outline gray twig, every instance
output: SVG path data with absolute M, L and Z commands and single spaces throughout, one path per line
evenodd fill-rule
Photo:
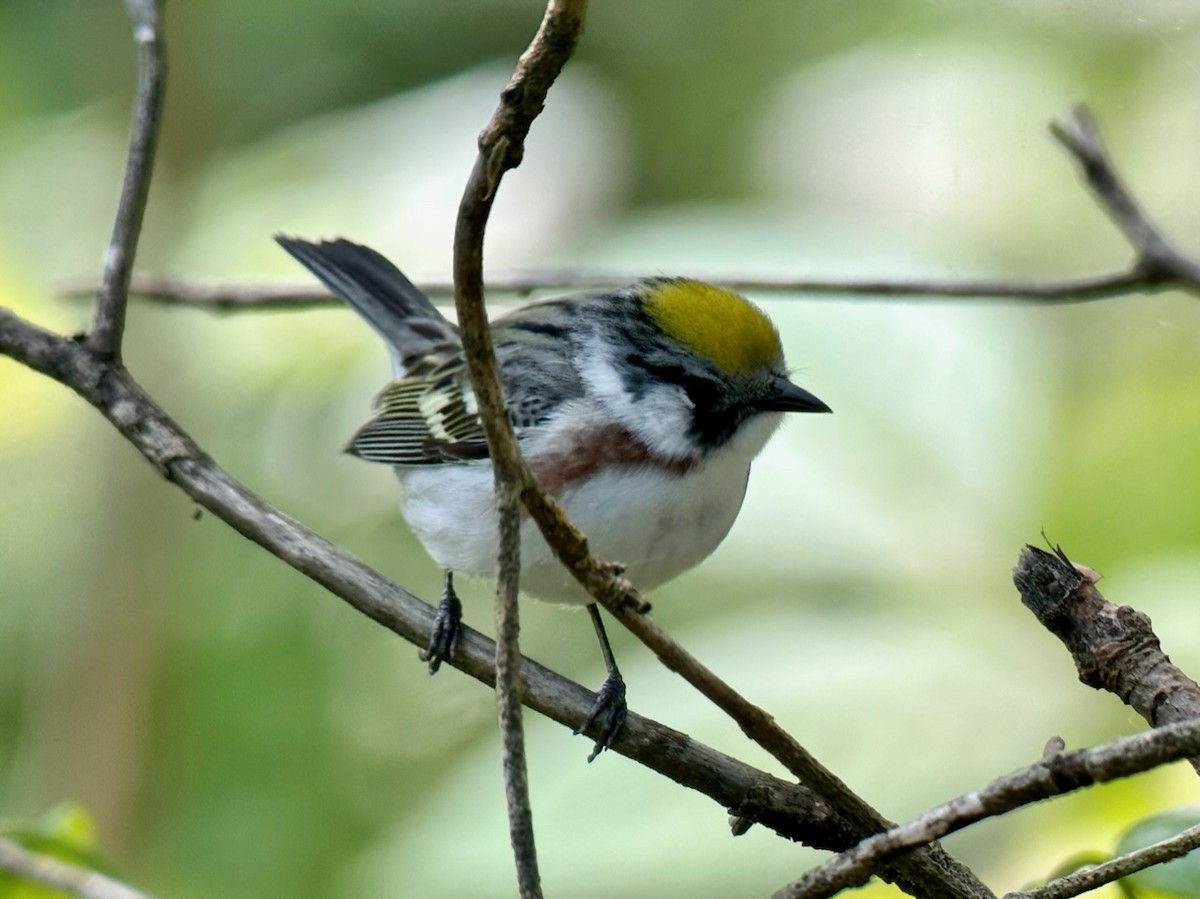
M 1041 623 L 1064 643 L 1075 662 L 1082 683 L 1114 693 L 1153 726 L 1200 718 L 1200 687 L 1166 656 L 1147 616 L 1131 607 L 1113 605 L 1096 588 L 1097 574 L 1084 566 L 1073 565 L 1060 548 L 1053 554 L 1032 546 L 1025 546 L 1013 571 L 1013 579 L 1024 603 Z M 1200 771 L 1200 758 L 1191 759 L 1193 767 Z
M 1137 252 L 1137 258 L 1129 274 L 1139 276 L 1148 286 L 1159 285 L 1186 286 L 1194 292 L 1200 284 L 1200 262 L 1185 255 L 1173 246 L 1158 226 L 1148 215 L 1124 183 L 1110 159 L 1094 117 L 1084 105 L 1078 104 L 1063 118 L 1051 124 L 1051 133 L 1074 157 L 1079 164 L 1087 182 L 1100 204 Z
M 133 35 L 138 51 L 138 77 L 131 134 L 122 189 L 99 288 L 96 294 L 93 328 L 87 339 L 93 349 L 112 358 L 120 358 L 130 281 L 149 191 L 160 128 L 166 76 L 165 52 L 161 29 L 161 0 L 126 0 L 126 5 L 133 27 Z
M 501 744 L 501 757 L 511 844 L 518 876 L 518 886 L 521 899 L 539 899 L 542 895 L 534 834 L 522 720 L 520 668 L 521 656 L 519 643 L 520 507 L 515 485 L 497 474 L 495 480 L 498 519 L 499 549 L 496 603 L 496 645 L 495 654 L 496 688 Z
M 802 782 L 835 807 L 850 829 L 862 836 L 887 828 L 890 823 L 819 763 L 768 714 L 741 696 L 643 614 L 649 609 L 634 587 L 620 575 L 619 566 L 592 557 L 585 536 L 568 520 L 556 502 L 542 491 L 519 452 L 505 408 L 483 301 L 482 242 L 488 216 L 503 174 L 520 163 L 528 129 L 543 107 L 548 90 L 574 46 L 586 6 L 585 0 L 551 0 L 538 36 L 523 55 L 491 121 L 480 135 L 480 152 L 461 202 L 455 237 L 455 297 L 463 343 L 498 483 L 511 483 L 557 557 L 593 597 L 646 644 L 670 668 L 677 672 L 738 723 L 745 733 L 783 763 Z M 942 854 L 933 853 L 905 862 L 889 875 L 905 889 L 921 889 L 925 895 L 986 896 L 992 895 L 965 869 Z
M 971 278 L 950 281 L 936 278 L 776 278 L 718 275 L 704 279 L 735 291 L 805 296 L 818 300 L 877 302 L 902 297 L 908 302 L 945 302 L 994 299 L 1030 305 L 1060 305 L 1095 301 L 1137 293 L 1179 288 L 1200 293 L 1200 281 L 1172 283 L 1127 270 L 1092 276 L 1051 280 L 1029 279 Z M 275 284 L 202 284 L 182 279 L 135 273 L 129 290 L 135 297 L 165 305 L 178 305 L 219 313 L 302 310 L 312 308 L 337 308 L 345 305 L 324 290 L 307 285 Z M 486 294 L 526 297 L 536 292 L 605 289 L 632 283 L 642 275 L 631 272 L 590 272 L 558 270 L 502 273 L 486 277 Z M 419 287 L 429 296 L 453 296 L 453 284 L 443 281 L 425 281 Z M 68 297 L 91 296 L 92 286 L 81 280 L 62 283 L 60 290 Z
M 96 353 L 77 341 L 50 333 L 0 307 L 0 353 L 68 387 L 103 414 L 119 433 L 167 479 L 220 520 L 373 620 L 419 648 L 427 647 L 434 616 L 433 607 L 271 506 L 221 469 L 165 412 L 154 403 L 119 363 Z M 685 786 L 707 795 L 724 808 L 746 809 L 755 819 L 789 839 L 821 848 L 843 849 L 855 840 L 829 806 L 806 788 L 768 775 L 655 721 L 630 712 L 616 751 Z M 594 699 L 592 692 L 529 659 L 521 659 L 522 701 L 526 706 L 573 730 L 585 719 Z M 494 684 L 495 646 L 491 640 L 466 627 L 462 643 L 449 664 L 490 687 Z
M 0 308 L 0 352 L 64 384 L 94 405 L 166 478 L 176 483 L 203 507 L 372 618 L 419 646 L 426 645 L 432 621 L 430 607 L 272 508 L 216 466 L 172 420 L 146 396 L 109 349 L 53 335 Z M 618 752 L 634 758 L 793 839 L 826 848 L 844 848 L 860 832 L 804 786 L 786 784 L 698 744 L 684 736 L 631 713 L 626 722 Z M 584 690 L 523 659 L 524 703 L 573 728 L 585 718 L 593 698 Z M 983 895 L 973 877 L 936 853 L 911 863 L 897 876 L 915 889 L 924 884 L 928 896 Z M 486 683 L 494 683 L 495 645 L 469 631 L 454 665 Z M 586 544 L 578 533 L 576 567 L 597 564 L 586 555 Z M 505 91 L 505 102 L 521 101 L 514 92 Z
M 1004 899 L 1067 899 L 1095 889 L 1152 866 L 1164 863 L 1180 857 L 1200 847 L 1200 825 L 1195 825 L 1172 837 L 1102 863 L 1073 872 L 1038 888 L 1005 894 Z
M 1200 261 L 1176 248 L 1146 213 L 1120 177 L 1107 152 L 1094 119 L 1085 106 L 1079 105 L 1050 126 L 1051 133 L 1078 163 L 1098 203 L 1120 229 L 1135 251 L 1135 262 L 1126 270 L 1076 278 L 1053 279 L 819 278 L 710 277 L 711 281 L 736 290 L 810 295 L 827 298 L 875 300 L 902 297 L 911 302 L 996 299 L 1032 304 L 1066 304 L 1173 289 L 1200 295 Z M 132 291 L 143 298 L 169 304 L 188 305 L 224 312 L 257 309 L 293 309 L 336 304 L 326 292 L 287 286 L 255 285 L 204 286 L 177 279 L 138 276 Z M 635 281 L 637 274 L 557 272 L 518 273 L 493 277 L 488 282 L 489 292 L 523 296 L 539 290 L 606 288 Z M 429 282 L 423 288 L 432 295 L 451 295 L 453 285 Z M 87 286 L 78 284 L 66 286 L 67 294 L 84 294 Z
M 1047 753 L 1039 762 L 997 779 L 983 788 L 948 801 L 905 824 L 865 840 L 852 849 L 837 856 L 775 893 L 772 899 L 825 899 L 844 889 L 864 884 L 882 861 L 931 842 L 981 820 L 1090 785 L 1126 777 L 1196 754 L 1200 749 L 1200 719 L 1178 723 L 1120 738 L 1089 749 Z
M 585 539 L 538 488 L 521 459 L 507 425 L 482 304 L 481 238 L 502 172 L 520 163 L 525 135 L 577 37 L 586 0 L 551 0 L 538 38 L 522 58 L 494 118 L 480 138 L 481 155 L 463 196 L 455 250 L 456 302 L 465 333 L 476 332 L 470 361 L 502 490 L 517 493 L 558 555 L 595 597 L 671 666 L 736 719 L 746 733 L 778 757 L 806 786 L 783 783 L 633 713 L 613 748 L 791 837 L 826 848 L 839 848 L 890 824 L 822 767 L 766 714 L 742 698 L 639 613 L 645 605 L 613 566 L 590 557 Z M 0 351 L 70 387 L 94 405 L 167 477 L 217 516 L 374 619 L 420 646 L 426 642 L 433 615 L 429 606 L 270 507 L 217 467 L 141 390 L 118 362 L 133 260 L 145 207 L 162 103 L 164 70 L 159 0 L 127 0 L 139 48 L 139 87 L 124 186 L 96 305 L 94 328 L 84 344 L 51 335 L 0 309 Z M 1057 754 L 905 825 L 867 839 L 797 883 L 819 883 L 816 892 L 783 891 L 786 896 L 830 895 L 831 876 L 846 885 L 863 882 L 875 870 L 910 891 L 928 896 L 990 896 L 971 874 L 928 843 L 984 817 L 1099 780 L 1112 779 L 1200 751 L 1200 722 L 1187 722 L 1082 752 Z M 1060 282 L 757 282 L 757 288 L 854 293 L 1034 297 L 1041 300 L 1078 300 L 1167 287 L 1200 288 L 1200 265 L 1171 246 L 1117 178 L 1089 115 L 1080 110 L 1053 131 L 1079 161 L 1093 191 L 1139 253 L 1129 272 Z M 584 718 L 592 700 L 587 691 L 469 631 L 453 664 L 484 682 L 493 682 L 497 668 L 519 660 L 524 692 L 508 693 L 561 722 L 573 726 Z M 532 888 L 522 873 L 522 894 L 539 895 L 534 866 Z M 250 305 L 242 299 L 224 303 L 218 296 L 209 302 L 228 307 Z
M 520 572 L 519 495 L 533 483 L 518 450 L 506 410 L 484 303 L 483 280 L 483 243 L 487 224 L 503 172 L 520 164 L 526 135 L 579 39 L 588 0 L 549 0 L 539 29 L 520 59 L 493 115 L 479 138 L 479 152 L 460 201 L 454 239 L 454 292 L 464 350 L 493 463 L 501 538 L 497 593 L 497 621 L 504 626 L 499 653 L 519 658 L 516 604 Z M 530 809 L 515 665 L 508 668 L 497 655 L 497 677 L 511 840 L 517 865 L 519 886 L 523 899 L 540 899 L 541 895 Z
M 152 899 L 148 895 L 100 873 L 73 865 L 59 859 L 29 850 L 7 838 L 0 838 L 0 871 L 6 871 L 22 879 L 85 899 Z

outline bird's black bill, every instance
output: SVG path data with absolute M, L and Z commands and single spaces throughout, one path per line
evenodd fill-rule
M 776 377 L 769 393 L 757 402 L 757 407 L 762 411 L 817 413 L 828 413 L 833 412 L 829 406 L 812 394 L 783 377 Z

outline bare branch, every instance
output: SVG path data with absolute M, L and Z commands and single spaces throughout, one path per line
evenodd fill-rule
M 823 767 L 767 714 L 743 698 L 643 615 L 649 609 L 633 586 L 620 575 L 618 566 L 592 557 L 585 536 L 566 518 L 558 504 L 540 489 L 517 447 L 505 409 L 483 302 L 482 251 L 483 233 L 503 172 L 519 164 L 530 124 L 542 108 L 547 91 L 570 52 L 581 24 L 586 2 L 550 2 L 537 38 L 522 58 L 494 116 L 480 137 L 480 153 L 461 202 L 455 240 L 456 305 L 463 341 L 497 477 L 518 485 L 520 498 L 558 558 L 598 602 L 637 635 L 664 662 L 737 721 L 745 733 L 784 763 L 793 774 L 836 807 L 854 831 L 863 834 L 883 829 L 889 823 Z M 918 859 L 910 871 L 897 874 L 897 882 L 924 889 L 928 895 L 991 895 L 965 868 L 957 867 L 946 857 Z
M 1200 296 L 1200 261 L 1179 251 L 1141 208 L 1110 160 L 1093 117 L 1084 105 L 1077 105 L 1067 116 L 1051 125 L 1051 133 L 1077 161 L 1099 205 L 1111 217 L 1136 251 L 1135 263 L 1126 270 L 1090 276 L 1063 279 L 809 278 L 713 277 L 707 279 L 733 290 L 815 296 L 824 299 L 858 298 L 866 301 L 902 297 L 911 303 L 991 299 L 1042 305 L 1077 303 L 1174 289 Z M 137 276 L 131 290 L 142 298 L 167 304 L 186 305 L 224 312 L 258 309 L 294 309 L 337 304 L 328 293 L 308 287 L 260 285 L 203 286 L 177 279 Z M 632 273 L 593 273 L 550 271 L 496 275 L 487 281 L 488 291 L 523 296 L 543 290 L 598 289 L 631 283 L 640 276 Z M 452 295 L 452 284 L 428 283 L 421 288 L 431 295 Z M 88 294 L 87 284 L 74 283 L 63 288 L 68 295 Z
M 614 609 L 604 602 L 607 608 L 651 649 L 667 667 L 681 675 L 711 701 L 733 718 L 747 735 L 785 765 L 794 776 L 830 804 L 859 838 L 895 826 L 851 790 L 809 753 L 766 712 L 748 701 L 701 663 L 651 620 L 632 609 L 621 607 Z M 936 847 L 929 847 L 913 858 L 900 859 L 881 873 L 883 877 L 917 896 L 992 896 L 991 892 L 967 869 Z M 742 822 L 735 822 L 734 826 L 740 830 Z
M 1094 118 L 1086 106 L 1078 104 L 1063 118 L 1051 124 L 1051 133 L 1074 156 L 1097 200 L 1137 252 L 1138 258 L 1132 272 L 1142 274 L 1147 282 L 1177 282 L 1188 285 L 1194 292 L 1200 281 L 1200 263 L 1184 255 L 1169 242 L 1161 230 L 1150 218 L 1126 186 L 1111 162 Z
M 1196 754 L 1200 749 L 1200 719 L 1173 724 L 1111 741 L 1096 747 L 1070 752 L 1050 752 L 1039 762 L 998 779 L 980 790 L 957 797 L 905 824 L 865 840 L 775 893 L 772 899 L 825 899 L 844 889 L 864 884 L 882 861 L 931 842 L 981 820 L 1084 787 L 1133 775 Z
M 470 630 L 452 664 L 486 683 L 500 677 L 499 701 L 509 781 L 511 825 L 523 896 L 540 896 L 526 790 L 520 723 L 521 701 L 566 724 L 578 724 L 591 706 L 587 691 L 520 657 L 517 645 L 518 499 L 524 504 L 562 561 L 605 607 L 791 770 L 805 786 L 781 782 L 634 714 L 614 748 L 795 839 L 837 848 L 890 824 L 814 759 L 764 712 L 746 701 L 642 615 L 648 608 L 614 565 L 592 558 L 585 539 L 539 489 L 520 456 L 506 417 L 483 307 L 482 250 L 484 229 L 500 178 L 521 160 L 525 136 L 578 37 L 587 0 L 550 0 L 542 27 L 518 66 L 493 119 L 480 137 L 480 156 L 464 193 L 455 240 L 455 295 L 471 370 L 496 470 L 502 541 L 497 613 L 503 639 L 498 647 Z M 165 476 L 224 521 L 376 620 L 418 645 L 425 645 L 433 618 L 429 606 L 272 508 L 222 471 L 140 389 L 119 362 L 131 271 L 146 202 L 161 110 L 165 68 L 160 31 L 160 0 L 127 0 L 139 48 L 138 98 L 125 179 L 90 336 L 80 343 L 48 334 L 0 309 L 0 351 L 70 387 L 99 409 Z M 817 872 L 860 854 L 868 857 L 852 878 L 875 870 L 915 894 L 935 897 L 992 895 L 967 871 L 929 842 L 980 817 L 1093 782 L 1133 773 L 1131 759 L 1156 756 L 1163 762 L 1200 748 L 1200 726 L 1193 722 L 1161 728 L 1144 745 L 1129 737 L 1125 753 L 1108 761 L 1102 749 L 1051 755 L 1024 780 L 1000 781 L 947 805 L 947 812 L 908 832 L 923 819 L 867 839 Z M 892 294 L 1028 296 L 1030 286 L 1045 300 L 1076 300 L 1180 285 L 1197 289 L 1200 267 L 1168 244 L 1116 179 L 1091 122 L 1078 113 L 1075 127 L 1059 126 L 1055 133 L 1081 161 L 1094 190 L 1140 253 L 1130 272 L 1064 282 L 981 282 L 940 285 L 935 282 L 792 282 L 791 290 Z
M 29 850 L 6 838 L 0 838 L 0 871 L 6 871 L 24 880 L 86 899 L 152 899 L 147 895 L 98 872 L 79 867 L 56 858 Z
M 1111 690 L 1155 726 L 1200 722 L 1200 688 L 1166 658 L 1145 614 L 1109 603 L 1094 587 L 1099 575 L 1084 566 L 1072 565 L 1060 548 L 1055 555 L 1027 545 L 1012 574 L 1023 601 L 1048 629 L 1061 638 L 1075 659 L 1081 681 L 1090 686 Z M 969 794 L 879 838 L 868 840 L 777 894 L 777 899 L 814 899 L 866 881 L 873 865 L 904 847 L 923 844 L 981 818 L 1001 814 L 1014 808 L 996 788 L 1010 776 L 975 794 Z M 1044 764 L 1063 765 L 1060 747 L 1050 746 Z M 1031 793 L 1021 804 L 1052 796 Z M 1003 801 L 988 805 L 988 792 Z M 1113 779 L 1100 772 L 1095 779 Z
M 420 647 L 426 645 L 434 616 L 429 606 L 263 502 L 213 463 L 177 425 L 147 397 L 112 354 L 94 349 L 91 344 L 51 335 L 0 308 L 0 351 L 66 385 L 96 407 L 158 470 L 215 515 L 362 612 Z M 772 778 L 651 721 L 632 714 L 627 718 L 619 752 L 640 760 L 682 784 L 702 791 L 744 816 L 753 818 L 787 836 L 815 846 L 843 847 L 852 843 L 854 830 L 808 789 Z M 522 701 L 552 718 L 575 728 L 586 717 L 593 698 L 586 691 L 530 661 L 521 660 Z M 933 884 L 928 896 L 987 895 L 955 885 L 974 882 L 969 874 L 935 852 L 904 874 L 910 884 Z M 453 664 L 484 683 L 494 683 L 495 646 L 469 629 Z M 517 99 L 515 92 L 505 91 L 507 100 Z
M 588 0 L 549 0 L 540 28 L 519 62 L 495 112 L 479 138 L 479 153 L 459 204 L 454 241 L 454 271 L 455 301 L 469 373 L 479 403 L 494 474 L 501 539 L 497 593 L 497 620 L 505 625 L 500 652 L 518 658 L 516 610 L 520 571 L 519 500 L 522 490 L 535 484 L 520 456 L 506 411 L 484 304 L 482 269 L 484 233 L 502 174 L 520 163 L 528 130 L 542 110 L 549 90 L 573 51 L 582 28 Z M 497 675 L 510 829 L 522 899 L 538 899 L 541 895 L 527 785 L 516 672 L 497 655 Z
M 1124 271 L 1100 275 L 1054 280 L 989 278 L 950 280 L 927 278 L 769 278 L 750 276 L 708 276 L 705 280 L 735 291 L 806 296 L 810 299 L 871 302 L 903 297 L 908 302 L 944 302 L 995 299 L 1030 305 L 1063 305 L 1172 289 L 1200 292 L 1200 285 L 1168 283 L 1140 272 Z M 217 313 L 337 308 L 344 305 L 327 292 L 309 285 L 274 284 L 206 285 L 181 279 L 135 274 L 129 292 L 140 299 L 167 305 L 187 306 Z M 629 272 L 533 271 L 497 274 L 486 278 L 486 294 L 526 297 L 536 292 L 605 289 L 636 282 L 641 274 Z M 93 290 L 84 280 L 63 283 L 61 290 L 66 297 L 89 297 Z M 445 281 L 421 283 L 420 290 L 431 296 L 452 296 L 454 287 Z
M 1026 545 L 1012 574 L 1023 602 L 1046 628 L 1061 639 L 1074 659 L 1081 680 L 1085 685 L 1112 692 L 1154 726 L 1200 718 L 1200 687 L 1168 659 L 1146 615 L 1130 607 L 1113 605 L 1096 588 L 1097 574 L 1086 567 L 1073 565 L 1060 548 L 1053 554 Z M 1200 771 L 1200 758 L 1192 759 L 1192 766 Z
M 455 237 L 455 299 L 463 343 L 498 482 L 515 484 L 523 503 L 557 557 L 595 599 L 639 637 L 670 668 L 680 674 L 737 722 L 745 733 L 783 763 L 798 779 L 832 804 L 854 832 L 863 835 L 886 828 L 889 823 L 820 764 L 769 715 L 737 693 L 643 615 L 650 608 L 614 564 L 591 556 L 586 537 L 566 518 L 558 504 L 542 491 L 519 452 L 505 408 L 483 301 L 482 247 L 485 227 L 503 173 L 519 164 L 529 126 L 542 109 L 547 92 L 574 47 L 586 5 L 585 0 L 551 0 L 538 35 L 521 59 L 490 123 L 480 135 L 480 152 L 461 201 Z M 991 896 L 967 870 L 943 856 L 914 859 L 912 866 L 896 874 L 896 882 L 929 895 Z
M 514 484 L 497 476 L 495 486 L 497 495 L 499 548 L 496 606 L 496 648 L 495 655 L 496 689 L 501 739 L 501 756 L 511 843 L 518 876 L 518 886 L 521 899 L 541 899 L 542 894 L 532 819 L 522 718 L 520 671 L 521 655 L 519 643 L 520 507 Z
M 160 128 L 166 74 L 164 46 L 161 30 L 161 0 L 126 0 L 126 5 L 133 27 L 133 34 L 138 50 L 138 79 L 132 127 L 123 185 L 99 289 L 96 295 L 93 329 L 88 338 L 89 345 L 96 351 L 114 358 L 120 358 L 130 280 L 147 200 Z
M 263 501 L 219 467 L 166 413 L 154 404 L 119 363 L 96 354 L 80 342 L 44 331 L 0 307 L 0 352 L 64 385 L 95 407 L 165 477 L 220 520 L 375 621 L 419 648 L 427 646 L 434 615 L 431 606 Z M 855 839 L 826 803 L 806 788 L 775 778 L 652 720 L 630 713 L 617 751 L 676 782 L 709 796 L 724 808 L 736 808 L 789 839 L 821 848 L 846 848 Z M 521 659 L 522 703 L 572 730 L 584 720 L 594 699 L 590 691 L 528 659 Z M 495 644 L 477 632 L 465 627 L 463 641 L 450 664 L 489 687 L 494 684 Z
M 1095 889 L 1147 868 L 1176 859 L 1200 847 L 1200 825 L 1195 825 L 1172 837 L 1102 863 L 1061 877 L 1042 887 L 1026 891 L 1008 893 L 1003 899 L 1067 899 Z

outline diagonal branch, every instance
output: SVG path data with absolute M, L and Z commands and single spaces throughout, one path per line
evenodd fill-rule
M 152 899 L 148 895 L 98 872 L 73 865 L 54 857 L 32 851 L 9 839 L 0 838 L 0 870 L 14 875 L 22 880 L 49 888 L 56 896 L 60 891 L 84 899 Z M 5 895 L 42 895 L 42 891 L 31 890 L 26 894 L 18 885 L 11 894 L 5 891 Z
M 1026 607 L 1066 646 L 1076 665 L 1081 683 L 1112 692 L 1154 726 L 1200 718 L 1200 687 L 1166 656 L 1147 616 L 1131 607 L 1114 605 L 1096 589 L 1097 573 L 1083 566 L 1073 565 L 1060 548 L 1052 554 L 1032 546 L 1025 546 L 1013 571 L 1013 580 Z M 1200 772 L 1200 756 L 1190 762 Z
M 1174 836 L 1102 863 L 1066 875 L 1038 888 L 1005 894 L 1004 899 L 1067 899 L 1098 888 L 1140 871 L 1181 857 L 1200 847 L 1200 825 L 1195 825 Z
M 91 403 L 167 478 L 222 520 L 381 624 L 420 646 L 427 643 L 433 617 L 430 607 L 268 505 L 220 469 L 135 383 L 108 346 L 93 347 L 87 339 L 76 341 L 51 334 L 0 308 L 0 352 L 62 383 Z M 639 716 L 629 715 L 619 752 L 640 760 L 681 783 L 697 789 L 792 838 L 817 846 L 842 847 L 851 843 L 856 830 L 806 788 L 778 781 Z M 555 719 L 575 727 L 585 718 L 592 701 L 588 693 L 527 660 L 521 660 L 523 702 Z M 906 876 L 909 884 L 951 884 L 940 890 L 927 890 L 929 896 L 987 895 L 978 888 L 967 889 L 955 884 L 974 882 L 968 872 L 956 870 L 952 863 L 935 855 L 916 864 Z M 455 665 L 487 684 L 494 679 L 494 645 L 469 631 Z M 505 91 L 505 103 L 521 100 L 515 91 Z M 129 243 L 137 243 L 134 228 Z
M 825 899 L 842 890 L 864 884 L 882 861 L 931 842 L 986 818 L 1001 815 L 1018 808 L 1091 785 L 1130 776 L 1196 754 L 1200 749 L 1200 719 L 1183 722 L 1121 738 L 1090 748 L 1071 752 L 1051 751 L 1039 762 L 997 779 L 982 789 L 956 798 L 905 824 L 863 841 L 852 849 L 837 856 L 777 892 L 772 899 Z
M 1071 154 L 1080 166 L 1087 182 L 1098 202 L 1138 253 L 1131 274 L 1140 274 L 1148 284 L 1180 284 L 1189 286 L 1194 292 L 1200 283 L 1200 262 L 1185 255 L 1174 246 L 1143 209 L 1126 185 L 1111 161 L 1094 118 L 1086 106 L 1079 104 L 1072 108 L 1067 116 L 1051 124 L 1051 133 Z
M 1024 603 L 1069 648 L 1083 683 L 1115 693 L 1155 727 L 1200 724 L 1200 688 L 1165 656 L 1146 616 L 1132 608 L 1115 606 L 1103 597 L 1095 587 L 1099 575 L 1084 566 L 1073 565 L 1059 548 L 1053 554 L 1028 545 L 1022 552 L 1012 576 Z M 922 844 L 985 817 L 1001 814 L 1016 807 L 1010 799 L 1026 804 L 1055 794 L 1039 794 L 1036 788 L 1024 798 L 1009 786 L 1038 773 L 1039 765 L 997 781 L 978 793 L 959 798 L 880 838 L 873 838 L 817 869 L 776 895 L 778 899 L 815 899 L 866 881 L 872 866 L 902 848 Z M 1097 781 L 1133 773 L 1122 766 L 1129 762 L 1115 757 L 1093 774 Z M 1069 756 L 1051 751 L 1042 764 L 1053 773 Z M 1153 762 L 1155 749 L 1150 748 L 1145 757 Z M 1129 758 L 1139 758 L 1133 746 Z M 1061 783 L 1073 784 L 1070 775 Z
M 87 339 L 94 350 L 114 358 L 120 358 L 129 288 L 135 255 L 147 201 L 159 133 L 165 87 L 165 55 L 161 30 L 161 0 L 125 0 L 138 50 L 138 80 L 130 141 L 123 184 L 100 285 L 96 294 L 93 328 Z
M 547 94 L 573 51 L 582 28 L 588 0 L 549 0 L 539 31 L 519 61 L 497 109 L 479 139 L 479 153 L 460 202 L 454 238 L 455 300 L 471 382 L 481 407 L 492 412 L 482 417 L 494 474 L 500 540 L 497 588 L 497 687 L 510 832 L 522 899 L 541 899 L 528 790 L 516 663 L 519 658 L 517 602 L 520 572 L 520 493 L 532 480 L 519 455 L 505 406 L 484 305 L 483 282 L 483 245 L 486 226 L 503 172 L 520 164 L 526 134 L 544 105 Z
M 0 307 L 0 353 L 68 387 L 103 414 L 124 438 L 165 477 L 212 514 L 360 612 L 418 647 L 427 646 L 434 614 L 428 604 L 262 500 L 218 466 L 141 388 L 119 363 L 91 351 L 84 343 L 44 331 Z M 723 808 L 743 808 L 784 837 L 822 848 L 846 848 L 855 839 L 829 807 L 805 788 L 768 775 L 657 722 L 631 713 L 616 751 L 681 784 L 709 796 Z M 524 704 L 572 730 L 585 719 L 592 703 L 591 692 L 529 659 L 521 659 L 522 700 Z M 463 641 L 450 664 L 489 687 L 494 683 L 494 643 L 471 629 L 466 629 Z
M 671 669 L 678 673 L 737 722 L 745 734 L 782 762 L 793 775 L 836 808 L 852 831 L 864 835 L 886 828 L 890 823 L 819 763 L 768 714 L 744 698 L 643 615 L 650 609 L 630 582 L 621 577 L 619 565 L 591 556 L 586 537 L 568 520 L 557 503 L 542 491 L 519 452 L 506 411 L 483 300 L 483 237 L 490 211 L 503 174 L 520 163 L 528 130 L 543 107 L 548 90 L 571 52 L 582 24 L 587 0 L 551 0 L 537 37 L 522 57 L 493 117 L 480 136 L 480 151 L 461 201 L 455 237 L 455 298 L 463 344 L 497 478 L 498 496 L 505 496 L 511 484 L 557 557 L 596 600 L 645 643 Z M 942 869 L 953 865 L 946 857 L 907 860 L 896 880 L 932 895 L 939 886 L 948 895 L 991 895 L 962 867 L 948 874 Z

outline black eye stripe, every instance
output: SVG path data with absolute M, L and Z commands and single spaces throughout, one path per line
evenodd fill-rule
M 671 363 L 656 363 L 648 361 L 644 356 L 634 353 L 626 355 L 626 362 L 641 372 L 649 379 L 684 387 L 691 378 L 684 366 Z
M 687 378 L 684 387 L 688 397 L 698 410 L 709 410 L 718 405 L 721 398 L 722 385 L 714 380 L 706 377 L 692 375 Z

